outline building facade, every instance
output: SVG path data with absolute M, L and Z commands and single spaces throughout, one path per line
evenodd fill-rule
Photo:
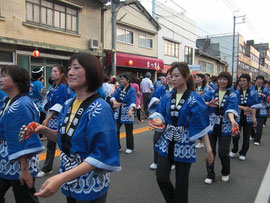
M 14 0 L 1 0 L 0 11 L 0 66 L 12 64 L 17 64 L 25 68 L 30 72 L 33 68 L 43 66 L 45 71 L 44 75 L 46 82 L 50 75 L 52 67 L 56 65 L 64 65 L 67 69 L 67 62 L 72 53 L 80 51 L 88 51 L 99 57 L 103 56 L 100 44 L 102 29 L 101 21 L 103 0 Z M 36 58 L 32 55 L 35 48 L 40 52 L 40 56 Z

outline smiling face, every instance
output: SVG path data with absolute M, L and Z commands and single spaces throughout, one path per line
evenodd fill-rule
M 249 84 L 246 78 L 240 78 L 239 82 L 239 86 L 242 88 L 244 88 L 248 87 L 248 83 Z
M 228 83 L 228 79 L 224 77 L 219 77 L 218 80 L 218 85 L 220 89 L 227 89 Z
M 124 77 L 120 77 L 120 84 L 124 86 L 128 85 L 129 81 L 130 80 L 128 80 Z
M 195 84 L 200 85 L 202 85 L 203 80 L 204 79 L 199 76 L 197 74 L 195 77 Z
M 79 63 L 77 59 L 74 59 L 71 63 L 69 67 L 68 76 L 68 83 L 70 87 L 76 91 L 77 90 L 84 88 L 89 88 L 87 87 L 86 78 L 86 72 L 84 68 Z

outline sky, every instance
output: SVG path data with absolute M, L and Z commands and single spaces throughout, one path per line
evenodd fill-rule
M 243 36 L 245 41 L 249 40 L 253 40 L 257 43 L 270 43 L 270 25 L 269 21 L 270 11 L 270 0 L 255 0 L 257 1 L 249 0 L 156 0 L 156 4 L 160 6 L 163 4 L 172 8 L 179 11 L 179 13 L 184 12 L 186 16 L 194 20 L 197 24 L 197 34 L 202 37 L 227 33 L 233 33 L 233 15 L 237 16 L 236 21 L 237 22 L 235 31 L 239 33 Z M 152 0 L 139 0 L 146 8 L 151 10 Z M 243 15 L 245 15 L 244 24 L 243 21 Z

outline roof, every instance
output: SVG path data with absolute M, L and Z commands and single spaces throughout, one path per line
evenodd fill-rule
M 227 62 L 220 59 L 222 58 L 215 56 L 213 56 L 207 53 L 200 50 L 201 49 L 196 49 L 195 52 L 195 54 L 206 57 L 207 58 L 209 58 L 215 60 L 220 63 L 226 65 L 224 66 L 228 66 Z

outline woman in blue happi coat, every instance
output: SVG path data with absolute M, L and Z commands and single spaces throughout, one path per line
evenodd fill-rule
M 20 141 L 19 134 L 22 126 L 27 124 L 32 121 L 39 122 L 39 111 L 31 100 L 27 95 L 30 87 L 30 80 L 28 72 L 24 69 L 17 66 L 6 66 L 1 71 L 0 88 L 7 93 L 7 96 L 0 105 L 1 112 L 0 113 L 0 202 L 5 202 L 4 196 L 7 190 L 12 187 L 16 202 L 28 202 L 30 203 L 39 202 L 37 198 L 33 195 L 36 191 L 34 185 L 34 180 L 38 172 L 38 163 L 39 165 L 38 155 L 44 148 L 37 134 L 34 134 L 28 139 L 23 140 L 24 136 Z
M 118 147 L 120 152 L 122 149 L 120 141 L 120 129 L 123 123 L 125 125 L 126 133 L 126 145 L 127 147 L 125 152 L 128 154 L 132 153 L 134 149 L 133 125 L 134 119 L 134 110 L 136 106 L 136 92 L 135 88 L 130 85 L 130 77 L 131 77 L 129 73 L 124 73 L 120 75 L 120 83 L 121 85 L 113 94 L 110 101 L 113 103 L 113 107 L 116 108 L 114 115 L 116 120 L 117 129 L 118 141 Z
M 155 112 L 150 117 L 153 121 L 154 125 L 156 124 L 165 123 L 165 128 L 160 138 L 156 144 L 155 149 L 159 154 L 156 174 L 159 187 L 167 203 L 172 202 L 179 203 L 188 202 L 188 182 L 191 164 L 196 161 L 196 157 L 195 140 L 201 137 L 204 139 L 207 151 L 207 158 L 210 163 L 213 161 L 213 157 L 207 134 L 210 129 L 208 109 L 203 100 L 194 90 L 194 84 L 192 76 L 190 74 L 190 69 L 186 63 L 173 63 L 170 72 L 174 88 L 171 93 L 162 97 Z M 171 166 L 175 163 L 176 179 L 175 188 L 171 183 L 170 178 Z
M 219 157 L 221 161 L 222 167 L 221 173 L 222 177 L 221 178 L 223 182 L 227 182 L 229 180 L 230 168 L 230 163 L 229 154 L 231 138 L 232 133 L 232 129 L 236 128 L 239 129 L 236 119 L 238 116 L 238 104 L 237 95 L 229 89 L 232 85 L 232 76 L 227 72 L 221 72 L 218 76 L 218 89 L 209 92 L 203 95 L 205 101 L 209 108 L 210 116 L 210 123 L 212 127 L 211 131 L 209 133 L 209 138 L 213 152 L 214 156 L 216 155 L 216 145 L 218 141 L 218 151 Z M 214 162 L 211 164 L 207 163 L 207 172 L 208 174 L 205 180 L 205 184 L 211 184 L 215 178 L 214 166 Z M 236 130 L 237 134 L 240 131 Z
M 240 89 L 236 90 L 237 98 L 238 98 L 239 116 L 237 120 L 237 121 L 239 125 L 239 130 L 243 129 L 243 138 L 241 150 L 239 152 L 239 160 L 245 161 L 244 160 L 246 159 L 246 155 L 248 151 L 249 147 L 250 134 L 253 126 L 254 128 L 257 124 L 256 115 L 256 109 L 261 107 L 260 106 L 259 99 L 258 95 L 255 90 L 250 90 L 249 85 L 251 79 L 249 75 L 247 74 L 242 74 L 239 79 L 239 83 Z M 233 147 L 230 153 L 230 157 L 235 157 L 237 152 L 238 152 L 238 143 L 239 145 L 240 136 L 234 136 L 233 139 Z
M 62 185 L 62 192 L 66 197 L 68 203 L 79 202 L 89 202 L 102 203 L 106 202 L 106 196 L 109 188 L 110 178 L 110 172 L 120 170 L 119 156 L 117 142 L 116 128 L 112 110 L 108 103 L 100 97 L 99 93 L 94 92 L 102 85 L 103 79 L 103 70 L 99 61 L 96 57 L 88 53 L 77 53 L 71 56 L 69 63 L 68 82 L 70 87 L 75 91 L 76 97 L 66 101 L 59 115 L 59 120 L 57 130 L 54 130 L 42 125 L 38 125 L 36 129 L 30 129 L 29 132 L 39 132 L 55 142 L 57 141 L 61 152 L 60 158 L 61 162 L 60 173 L 48 179 L 42 186 L 36 195 L 42 197 L 48 197 L 55 194 Z
M 198 73 L 195 76 L 195 91 L 200 95 L 202 95 L 206 93 L 212 89 L 213 88 L 211 88 L 207 85 L 206 80 L 204 74 Z

